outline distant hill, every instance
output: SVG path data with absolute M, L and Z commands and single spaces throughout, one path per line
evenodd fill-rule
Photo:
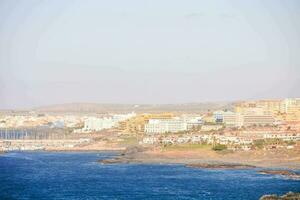
M 177 112 L 182 113 L 180 112 L 191 113 L 201 113 L 206 112 L 209 110 L 229 109 L 230 111 L 232 108 L 232 103 L 226 102 L 216 102 L 218 103 L 210 102 L 206 103 L 197 103 L 175 104 L 109 104 L 87 103 L 74 103 L 54 105 L 39 107 L 33 110 L 40 112 L 68 112 L 75 113 L 79 112 L 84 113 L 125 113 L 133 111 L 137 113 L 145 113 L 168 112 Z

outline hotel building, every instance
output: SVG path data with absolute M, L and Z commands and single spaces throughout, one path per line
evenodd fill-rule
M 169 133 L 167 132 L 174 133 L 188 130 L 188 123 L 181 119 L 150 119 L 148 123 L 145 126 L 145 133 L 149 134 L 160 133 Z
M 215 115 L 216 121 L 221 121 L 228 127 L 238 127 L 247 126 L 260 125 L 264 126 L 265 125 L 273 125 L 275 122 L 275 120 L 273 116 L 269 114 L 265 114 L 257 111 L 249 112 L 248 112 L 244 114 L 232 112 L 222 112 L 218 111 Z

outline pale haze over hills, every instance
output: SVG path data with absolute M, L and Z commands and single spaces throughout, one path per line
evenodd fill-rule
M 38 107 L 32 110 L 39 112 L 62 112 L 89 113 L 93 112 L 102 113 L 111 113 L 109 112 L 118 113 L 126 113 L 130 112 L 143 113 L 147 112 L 148 113 L 170 112 L 187 113 L 203 113 L 209 110 L 226 109 L 232 109 L 232 103 L 226 102 L 207 102 L 205 103 L 198 103 L 176 104 L 113 104 L 81 103 L 77 103 L 63 104 L 53 105 Z
M 296 0 L 284 1 L 277 0 L 271 1 L 200 1 L 196 0 L 180 1 L 140 1 L 136 0 L 124 1 L 119 0 L 111 1 L 57 1 L 14 1 L 0 0 L 0 109 L 33 108 L 46 105 L 80 102 L 122 104 L 170 104 L 215 101 L 228 101 L 250 99 L 300 97 L 300 19 L 300 2 Z

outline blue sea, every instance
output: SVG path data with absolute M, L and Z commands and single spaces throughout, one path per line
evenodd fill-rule
M 280 176 L 265 175 L 259 174 L 254 170 L 218 170 L 198 169 L 188 168 L 183 165 L 149 164 L 121 164 L 103 165 L 97 162 L 99 160 L 114 157 L 114 153 L 103 153 L 95 152 L 91 153 L 73 152 L 62 153 L 36 152 L 12 152 L 6 154 L 0 155 L 0 199 L 81 199 L 175 199 L 217 199 L 221 200 L 242 199 L 256 200 L 261 196 L 267 193 L 283 194 L 289 191 L 300 191 L 300 181 L 287 179 Z

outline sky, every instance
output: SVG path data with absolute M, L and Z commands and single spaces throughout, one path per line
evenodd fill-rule
M 190 0 L 113 0 L 109 1 L 99 0 L 25 0 L 0 0 L 0 109 L 21 109 L 53 104 L 72 103 L 76 102 L 142 104 L 191 103 L 213 101 L 232 101 L 246 99 L 254 99 L 300 97 L 300 1 L 296 0 L 255 0 L 247 1 L 227 0 L 212 1 Z

